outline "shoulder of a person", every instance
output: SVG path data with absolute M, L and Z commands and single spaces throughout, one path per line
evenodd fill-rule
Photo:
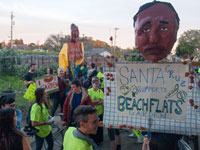
M 68 96 L 67 94 L 67 99 L 69 96 L 70 98 L 73 93 L 73 91 L 69 91 Z
M 32 106 L 31 110 L 40 109 L 41 109 L 39 104 L 35 103 L 32 105 Z
M 82 97 L 86 97 L 89 96 L 88 91 L 87 91 L 82 88 Z
M 26 77 L 30 76 L 30 72 L 28 72 L 23 76 Z
M 92 87 L 87 90 L 90 91 L 94 89 Z

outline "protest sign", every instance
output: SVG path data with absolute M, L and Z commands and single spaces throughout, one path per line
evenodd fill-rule
M 193 72 L 194 69 L 188 65 L 185 65 L 181 63 L 161 63 L 130 62 L 126 63 L 115 63 L 113 67 L 104 66 L 105 85 L 104 86 L 104 118 L 103 122 L 105 126 L 110 127 L 136 129 L 156 132 L 171 133 L 192 135 L 196 135 L 200 134 L 200 112 L 199 105 L 200 107 L 200 90 L 198 86 L 198 75 Z
M 186 106 L 187 93 L 188 87 L 187 78 L 184 73 L 188 71 L 188 66 L 180 64 L 153 64 L 117 64 L 116 67 L 117 89 L 116 95 L 117 103 L 117 113 L 124 115 L 132 115 L 142 117 L 149 117 L 180 120 L 185 120 L 187 111 Z
M 52 93 L 58 91 L 59 91 L 58 80 L 57 75 L 50 75 L 52 76 L 47 76 L 41 77 L 36 79 L 36 84 L 37 88 L 45 88 L 47 93 Z

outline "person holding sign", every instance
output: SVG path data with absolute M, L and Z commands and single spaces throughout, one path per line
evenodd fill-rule
M 66 86 L 64 80 L 64 69 L 60 67 L 57 69 L 57 73 L 58 81 L 59 91 L 57 91 L 57 92 L 52 95 L 54 95 L 53 98 L 53 106 L 51 112 L 52 116 L 54 116 L 57 109 L 60 104 L 60 111 L 62 112 L 63 107 L 65 100 L 65 94 Z
M 28 73 L 26 73 L 26 75 L 24 77 L 24 85 L 28 87 L 26 88 L 28 88 L 30 84 L 34 82 L 34 80 L 37 76 L 37 73 L 35 72 L 36 70 L 36 64 L 33 63 L 31 64 L 30 65 Z
M 135 43 L 136 49 L 138 49 L 146 59 L 152 62 L 156 62 L 164 58 L 170 53 L 173 46 L 176 41 L 177 36 L 177 32 L 179 28 L 179 17 L 173 6 L 170 3 L 157 1 L 152 1 L 154 2 L 147 3 L 140 7 L 139 10 L 134 17 L 135 37 Z
M 30 95 L 29 93 L 27 94 L 25 93 L 26 96 L 24 97 L 27 97 L 29 101 L 29 106 L 32 104 L 35 99 L 33 95 L 34 95 L 33 91 L 35 91 L 35 88 L 33 88 L 37 85 L 33 85 L 35 83 L 35 80 L 33 79 L 37 78 L 37 73 L 35 72 L 36 70 L 36 64 L 32 63 L 33 64 L 30 64 L 29 70 L 24 77 L 24 84 L 27 88 L 28 92 L 32 93 Z M 32 88 L 28 90 L 28 89 L 31 84 L 32 84 L 32 86 L 29 88 Z
M 177 36 L 177 32 L 179 28 L 179 22 L 180 20 L 178 15 L 174 8 L 170 3 L 158 1 L 152 1 L 154 2 L 147 3 L 143 5 L 139 8 L 139 10 L 134 17 L 135 37 L 135 45 L 136 47 L 142 54 L 146 59 L 152 62 L 158 62 L 158 61 L 163 59 L 164 58 L 170 53 L 173 46 L 176 41 Z M 152 138 L 161 139 L 163 139 L 163 137 L 168 140 L 173 140 L 174 144 L 173 146 L 175 150 L 176 149 L 178 148 L 178 141 L 180 137 L 179 136 L 174 134 L 152 133 Z

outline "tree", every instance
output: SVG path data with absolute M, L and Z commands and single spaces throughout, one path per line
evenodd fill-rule
M 49 36 L 45 42 L 43 48 L 51 51 L 60 51 L 63 45 L 63 44 L 71 42 L 70 41 L 70 35 L 66 35 L 64 36 L 61 34 L 57 34 L 55 35 L 53 34 Z M 82 41 L 84 45 L 84 49 L 86 50 L 90 50 L 95 47 L 96 48 L 102 48 L 109 47 L 109 45 L 105 42 L 98 40 L 94 41 L 93 38 L 85 36 L 84 37 L 80 37 L 79 40 L 81 43 Z
M 177 47 L 176 52 L 177 56 L 183 56 L 185 54 L 191 55 L 196 51 L 198 52 L 200 49 L 200 30 L 189 30 L 185 32 L 180 36 L 180 37 L 178 41 L 179 43 Z
M 21 45 L 24 44 L 22 39 L 17 40 L 19 39 L 15 39 L 14 41 L 13 39 L 13 44 L 17 45 Z
M 47 39 L 44 44 L 44 48 L 49 50 L 52 51 L 60 51 L 64 43 L 68 43 L 70 40 L 70 36 L 68 35 L 64 36 L 61 34 L 55 34 L 57 35 L 51 34 L 53 35 L 50 35 Z
M 128 49 L 126 54 L 125 59 L 127 59 L 129 61 L 144 61 L 145 59 L 139 51 L 135 48 L 131 49 Z
M 99 40 L 95 40 L 97 41 L 93 41 L 93 46 L 96 48 L 104 48 L 109 46 L 107 43 Z
M 91 37 L 87 37 L 85 36 L 81 38 L 80 37 L 80 42 L 83 42 L 84 48 L 85 50 L 89 50 L 93 49 L 93 41 L 92 43 Z
M 38 48 L 36 47 L 38 46 L 34 43 L 30 43 L 29 45 L 28 43 L 28 47 L 32 49 L 31 50 Z

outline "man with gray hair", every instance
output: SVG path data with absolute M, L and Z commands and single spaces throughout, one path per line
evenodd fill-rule
M 93 140 L 89 138 L 89 134 L 96 134 L 99 121 L 98 119 L 97 110 L 94 108 L 90 106 L 84 105 L 79 105 L 75 110 L 73 116 L 75 123 L 76 121 L 77 127 L 78 128 L 73 127 L 69 127 L 65 134 L 63 144 L 64 150 L 99 150 L 99 148 Z
M 53 117 L 60 103 L 61 112 L 62 114 L 62 111 L 65 99 L 65 90 L 66 88 L 64 80 L 64 68 L 60 67 L 57 69 L 57 73 L 58 81 L 59 91 L 53 94 L 53 105 L 51 113 Z

